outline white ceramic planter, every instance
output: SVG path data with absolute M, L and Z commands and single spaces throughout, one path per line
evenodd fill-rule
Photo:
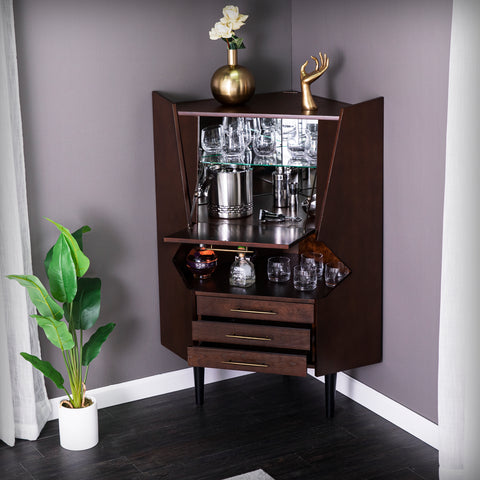
M 94 447 L 98 442 L 98 420 L 97 403 L 94 397 L 89 396 L 93 403 L 89 406 L 84 408 L 74 409 L 63 407 L 59 405 L 59 423 L 60 445 L 64 448 L 70 450 L 84 450 Z

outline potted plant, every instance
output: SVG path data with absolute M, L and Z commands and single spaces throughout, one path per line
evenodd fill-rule
M 83 251 L 82 235 L 91 230 L 89 226 L 84 226 L 72 233 L 65 227 L 47 218 L 61 232 L 55 244 L 48 252 L 44 263 L 50 289 L 50 294 L 36 275 L 9 275 L 8 278 L 15 280 L 27 289 L 29 295 L 39 314 L 31 315 L 44 331 L 48 340 L 61 350 L 68 376 L 70 387 L 70 393 L 65 386 L 65 381 L 61 373 L 48 362 L 26 352 L 21 352 L 22 356 L 66 393 L 67 397 L 60 402 L 59 411 L 59 422 L 60 442 L 62 447 L 72 450 L 81 450 L 93 447 L 98 443 L 98 423 L 96 399 L 86 396 L 86 381 L 90 363 L 99 353 L 102 345 L 115 327 L 114 322 L 100 327 L 84 342 L 84 332 L 94 326 L 100 314 L 100 296 L 101 282 L 99 278 L 84 277 L 91 263 Z

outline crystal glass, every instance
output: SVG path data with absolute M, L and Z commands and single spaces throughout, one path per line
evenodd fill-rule
M 229 282 L 231 286 L 243 287 L 245 288 L 250 286 L 255 283 L 255 271 L 253 263 L 246 257 L 244 252 L 240 252 L 231 266 L 230 271 Z
M 314 269 L 316 273 L 317 266 L 315 260 L 312 256 L 306 254 L 302 254 L 300 257 L 300 265 L 305 269 L 309 269 L 307 268 Z
M 298 134 L 290 137 L 287 142 L 287 147 L 293 159 L 303 159 L 305 154 L 306 136 L 304 133 L 298 133 Z
M 245 127 L 242 132 L 243 132 L 244 140 L 246 148 L 248 148 L 251 143 L 253 138 L 251 130 L 245 126 Z
M 281 124 L 282 140 L 283 143 L 286 144 L 287 139 L 292 137 L 296 135 L 297 131 L 297 128 L 298 120 L 288 119 L 283 119 Z
M 242 117 L 224 117 L 222 123 L 225 132 L 229 132 L 231 130 L 236 130 L 240 132 L 243 132 L 245 127 L 245 119 Z
M 235 159 L 233 160 L 239 161 L 239 157 L 242 157 L 245 151 L 245 138 L 242 130 L 237 129 L 233 128 L 229 128 L 226 132 L 225 137 L 224 153 L 228 160 Z
M 281 256 L 277 257 L 270 257 L 267 262 L 267 270 L 268 280 L 277 283 L 289 281 L 291 276 L 290 258 L 288 257 Z
M 317 277 L 315 268 L 307 267 L 303 265 L 294 265 L 294 276 L 293 278 L 294 288 L 301 291 L 310 291 L 315 289 L 317 285 Z
M 263 156 L 270 156 L 274 154 L 275 150 L 275 134 L 273 130 L 268 130 L 256 134 L 253 140 L 253 149 L 256 155 Z
M 318 139 L 318 135 L 316 132 L 312 132 L 307 130 L 307 136 L 305 148 L 305 152 L 307 156 L 311 159 L 316 161 L 317 157 Z
M 323 254 L 319 252 L 314 252 L 313 251 L 302 254 L 300 264 L 306 263 L 310 264 L 314 263 L 317 275 L 317 281 L 321 281 L 323 279 L 324 269 L 323 258 Z
M 208 126 L 202 129 L 201 134 L 201 145 L 203 150 L 208 154 L 218 154 L 222 153 L 223 148 L 224 144 L 224 131 L 222 125 L 211 125 L 213 126 Z
M 258 118 L 246 118 L 245 121 L 244 127 L 244 131 L 246 143 L 247 146 L 250 146 L 256 133 L 260 131 L 260 127 L 259 120 Z
M 246 147 L 243 158 L 244 159 L 240 162 L 243 163 L 246 165 L 251 165 L 253 160 L 253 156 L 251 150 L 247 148 Z
M 325 285 L 329 287 L 335 287 L 340 280 L 340 274 L 341 268 L 340 262 L 328 262 L 325 266 Z
M 311 133 L 315 135 L 318 135 L 318 122 L 316 121 L 307 121 L 305 125 L 305 133 Z
M 261 122 L 261 128 L 264 130 L 275 130 L 277 127 L 277 119 L 273 118 L 261 118 L 260 124 Z

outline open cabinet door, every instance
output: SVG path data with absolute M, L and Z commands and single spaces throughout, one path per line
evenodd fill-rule
M 186 360 L 187 348 L 191 343 L 191 328 L 195 305 L 193 292 L 187 288 L 178 273 L 173 261 L 178 245 L 164 243 L 163 238 L 172 232 L 185 228 L 189 221 L 192 193 L 196 179 L 191 177 L 196 175 L 194 167 L 185 165 L 181 138 L 180 125 L 176 110 L 176 105 L 154 91 L 153 98 L 154 139 L 158 254 L 159 287 L 161 327 L 161 344 Z M 194 120 L 182 120 L 183 129 L 194 128 Z
M 319 303 L 317 338 L 316 374 L 321 375 L 374 363 L 381 361 L 382 353 L 383 216 L 383 97 L 344 108 L 339 120 L 331 158 L 326 178 L 320 180 L 324 185 L 323 203 L 320 207 L 318 222 L 317 238 L 333 249 L 335 253 L 352 272 L 342 283 L 341 288 L 336 288 Z

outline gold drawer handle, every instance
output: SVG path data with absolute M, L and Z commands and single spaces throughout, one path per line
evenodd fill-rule
M 266 364 L 247 363 L 243 362 L 227 361 L 222 361 L 223 364 L 227 364 L 234 365 L 243 366 L 258 367 L 267 368 L 270 366 Z
M 277 315 L 277 312 L 267 311 L 246 310 L 243 309 L 232 309 L 229 311 L 234 312 L 245 313 L 256 314 L 273 315 Z
M 232 334 L 226 334 L 225 336 L 229 338 L 241 339 L 250 340 L 269 341 L 271 341 L 271 338 L 267 337 L 261 337 L 247 336 Z

